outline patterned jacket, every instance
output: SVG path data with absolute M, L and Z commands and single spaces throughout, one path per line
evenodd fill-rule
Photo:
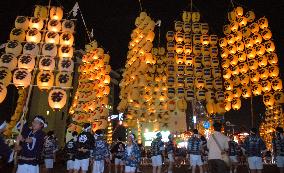
M 54 159 L 54 153 L 56 152 L 57 148 L 56 141 L 54 137 L 50 136 L 48 137 L 46 137 L 44 143 L 43 151 L 43 155 L 44 159 Z
M 201 155 L 202 148 L 202 144 L 203 144 L 201 139 L 197 137 L 193 136 L 190 139 L 189 137 L 188 144 L 188 150 L 190 154 L 197 155 Z
M 237 151 L 238 145 L 235 141 L 230 140 L 228 143 L 229 148 L 228 153 L 229 156 L 237 156 L 238 152 L 237 153 L 238 149 Z
M 167 144 L 166 145 L 166 150 L 168 154 L 173 154 L 174 153 L 175 145 L 174 147 L 174 142 L 170 140 L 169 140 Z
M 151 150 L 152 156 L 162 155 L 162 153 L 164 150 L 164 143 L 159 139 L 154 139 L 151 144 Z
M 137 144 L 135 143 L 133 143 L 130 150 L 131 150 L 129 154 L 128 151 L 128 147 L 127 145 L 124 153 L 124 155 L 123 160 L 125 161 L 125 165 L 128 166 L 133 167 L 137 167 L 141 160 L 141 153 L 139 148 Z
M 93 157 L 95 161 L 98 161 L 105 160 L 105 159 L 110 157 L 110 151 L 109 151 L 107 143 L 102 139 L 97 139 L 96 141 L 95 139 L 94 146 L 92 152 L 92 159 Z
M 111 152 L 114 153 L 115 158 L 116 158 L 120 159 L 123 158 L 125 151 L 125 144 L 123 142 L 119 141 L 119 142 L 115 144 L 116 145 L 112 148 Z
M 71 140 L 67 142 L 64 148 L 64 152 L 67 156 L 66 160 L 67 159 L 68 160 L 72 160 L 76 159 L 74 157 L 77 147 L 76 149 L 76 141 L 73 140 L 75 139 L 71 139 Z
M 245 139 L 245 140 L 243 148 L 245 149 L 248 156 L 249 157 L 254 157 L 252 156 L 261 157 L 261 151 L 265 150 L 266 148 L 266 146 L 263 140 L 257 135 L 251 135 L 249 136 Z
M 273 150 L 276 156 L 284 156 L 284 137 L 281 133 L 281 135 L 278 135 L 272 139 Z
M 92 150 L 94 143 L 94 139 L 93 135 L 89 132 L 84 132 L 84 131 L 78 135 L 78 139 L 76 143 L 77 147 L 77 150 L 75 156 L 75 159 L 81 160 L 85 159 L 90 158 L 90 150 Z M 79 151 L 78 149 L 80 149 L 81 148 L 89 150 L 86 152 Z

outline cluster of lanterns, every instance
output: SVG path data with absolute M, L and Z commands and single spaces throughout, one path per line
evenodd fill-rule
M 152 92 L 154 92 L 152 87 L 148 85 L 152 82 L 157 83 L 157 90 L 160 91 L 163 78 L 159 75 L 156 79 L 154 74 L 155 70 L 155 66 L 156 60 L 151 52 L 153 45 L 152 43 L 154 39 L 155 34 L 154 33 L 155 23 L 145 12 L 141 12 L 139 17 L 137 17 L 135 23 L 136 27 L 133 31 L 131 35 L 131 40 L 129 43 L 129 50 L 127 56 L 127 61 L 125 66 L 125 70 L 122 75 L 123 77 L 119 85 L 121 89 L 120 93 L 120 97 L 121 101 L 117 108 L 121 112 L 126 112 L 127 117 L 123 125 L 130 127 L 137 127 L 137 119 L 140 119 L 140 121 L 144 121 L 149 120 L 155 121 L 156 117 L 155 110 L 156 109 L 155 105 L 152 101 Z M 165 50 L 166 49 L 160 48 L 161 54 L 164 54 Z
M 72 59 L 73 55 L 73 49 L 75 23 L 71 20 L 67 20 L 63 19 L 63 9 L 60 7 L 56 7 L 36 6 L 33 17 L 18 16 L 15 21 L 15 27 L 10 34 L 10 40 L 6 45 L 5 52 L 0 59 L 0 69 L 1 83 L 6 86 L 10 83 L 12 74 L 13 71 L 13 84 L 19 88 L 27 88 L 31 83 L 33 74 L 31 72 L 34 70 L 39 70 L 36 79 L 38 88 L 41 90 L 50 90 L 48 100 L 50 107 L 54 109 L 61 109 L 66 103 L 67 96 L 66 91 L 61 88 L 66 88 L 71 87 L 74 64 Z M 54 86 L 60 89 L 52 89 Z
M 108 119 L 107 134 L 107 143 L 111 145 L 112 143 L 112 137 L 113 133 L 112 122 L 111 123 L 110 119 Z
M 19 120 L 20 119 L 23 112 L 24 107 L 26 102 L 27 93 L 25 89 L 19 89 L 18 92 L 18 96 L 19 94 L 17 101 L 17 105 L 14 113 L 11 118 L 11 120 L 8 124 L 6 130 L 4 131 L 4 135 L 7 136 L 11 136 L 12 132 L 12 130 L 15 126 L 16 124 Z
M 224 101 L 224 96 L 222 82 L 222 75 L 219 64 L 218 55 L 218 39 L 217 35 L 210 35 L 208 23 L 200 23 L 200 12 L 190 12 L 184 11 L 182 17 L 183 21 L 175 21 L 175 31 L 168 31 L 166 36 L 167 40 L 167 71 L 168 75 L 167 79 L 168 91 L 168 97 L 173 103 L 176 102 L 177 106 L 185 110 L 187 105 L 187 101 L 195 102 L 193 101 L 206 102 L 207 114 L 224 113 L 225 111 L 223 103 Z
M 230 23 L 224 26 L 224 31 L 225 37 L 219 40 L 219 44 L 222 49 L 220 54 L 222 58 L 223 77 L 225 81 L 224 86 L 226 91 L 225 96 L 226 101 L 225 105 L 227 112 L 231 109 L 238 110 L 241 106 L 241 97 L 245 99 L 254 96 L 263 95 L 263 101 L 266 107 L 271 108 L 271 109 L 276 105 L 284 103 L 282 88 L 282 81 L 279 77 L 278 58 L 275 52 L 275 46 L 273 41 L 271 40 L 272 34 L 268 26 L 268 18 L 263 17 L 255 21 L 255 14 L 252 10 L 245 13 L 242 7 L 237 7 L 227 14 Z
M 275 128 L 279 126 L 283 127 L 284 125 L 284 123 L 283 110 L 281 105 L 277 105 L 279 106 L 274 106 L 273 109 L 267 109 L 265 113 L 265 118 L 263 122 L 261 124 L 259 129 L 261 137 L 263 138 L 267 145 L 270 149 L 272 148 L 271 144 L 272 138 L 273 137 L 275 132 Z
M 111 68 L 109 64 L 110 56 L 105 53 L 103 49 L 99 47 L 96 41 L 92 41 L 92 42 L 85 46 L 86 53 L 82 59 L 82 64 L 79 66 L 78 71 L 79 74 L 78 85 L 73 101 L 72 105 L 70 108 L 69 112 L 72 116 L 73 122 L 75 124 L 70 124 L 68 131 L 76 131 L 82 129 L 78 126 L 84 123 L 88 122 L 93 124 L 93 130 L 101 129 L 105 129 L 108 125 L 107 121 L 108 113 L 108 108 L 107 110 L 108 102 L 108 96 L 110 92 L 110 86 L 109 88 L 110 80 L 110 75 Z

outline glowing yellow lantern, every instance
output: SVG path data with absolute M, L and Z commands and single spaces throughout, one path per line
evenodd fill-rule
M 42 29 L 44 24 L 42 19 L 41 19 L 37 17 L 32 17 L 30 20 L 29 24 L 29 28 L 31 29 L 35 29 L 40 30 Z
M 235 8 L 234 11 L 237 17 L 239 17 L 243 16 L 243 8 L 239 6 Z
M 200 55 L 201 53 L 202 46 L 198 44 L 195 44 L 193 47 L 193 53 L 196 55 Z
M 227 39 L 226 38 L 223 38 L 219 39 L 219 45 L 222 49 L 223 48 L 227 46 Z
M 199 22 L 200 18 L 200 13 L 198 12 L 192 12 L 192 21 L 193 23 L 198 22 Z
M 32 29 L 28 31 L 26 35 L 26 41 L 29 42 L 39 43 L 41 40 L 41 33 L 36 29 Z
M 260 77 L 259 73 L 256 71 L 251 71 L 250 74 L 250 78 L 251 82 L 258 82 Z
M 2 54 L 0 58 L 0 67 L 5 67 L 9 69 L 11 71 L 13 71 L 17 66 L 17 59 L 14 55 L 13 57 L 13 54 Z
M 270 66 L 269 66 L 268 70 L 269 68 L 269 73 L 270 77 L 275 78 L 273 77 L 278 77 L 279 75 L 279 70 L 278 66 L 274 65 Z
M 281 91 L 277 92 L 276 92 L 273 94 L 276 104 L 283 104 L 284 102 L 284 93 Z
M 224 106 L 226 111 L 230 111 L 231 109 L 231 102 L 224 102 Z
M 222 89 L 223 83 L 221 78 L 215 78 L 213 82 L 213 84 L 214 88 L 218 90 L 221 89 Z
M 268 60 L 269 64 L 274 65 L 276 65 L 278 62 L 278 58 L 276 53 L 271 53 L 265 56 L 268 56 Z
M 167 42 L 167 50 L 170 51 L 174 51 L 175 49 L 175 43 L 173 42 Z
M 27 17 L 23 16 L 18 16 L 15 21 L 15 27 L 19 29 L 27 30 L 29 26 L 29 21 Z
M 263 80 L 265 81 L 261 81 L 262 91 L 263 92 L 265 93 L 270 91 L 271 90 L 271 86 L 272 86 L 270 82 L 267 80 Z
M 231 107 L 235 110 L 239 110 L 241 106 L 241 99 L 239 98 L 234 98 L 231 103 Z
M 252 59 L 248 61 L 249 69 L 252 70 L 252 71 L 257 69 L 258 68 L 258 64 L 257 60 L 253 59 Z
M 251 36 L 251 31 L 249 27 L 246 27 L 242 29 L 242 34 L 244 38 L 249 38 L 250 34 Z
M 208 67 L 210 67 L 211 63 L 211 57 L 209 56 L 203 56 L 202 58 L 202 62 L 203 66 Z
M 248 22 L 253 22 L 255 19 L 255 13 L 252 11 L 248 11 L 245 15 L 246 19 L 247 17 Z
M 283 86 L 282 85 L 282 80 L 280 78 L 276 78 L 272 80 L 271 83 L 273 90 L 278 91 L 282 90 Z
M 72 46 L 74 41 L 74 37 L 73 34 L 72 34 L 68 32 L 64 32 L 66 33 L 62 33 L 60 36 L 60 44 L 63 45 Z
M 264 40 L 270 40 L 272 37 L 272 33 L 268 28 L 264 28 L 266 29 L 263 29 L 261 33 L 260 33 L 262 36 Z
M 234 66 L 238 64 L 238 56 L 236 55 L 229 55 L 228 59 L 230 60 L 230 64 L 233 66 Z
M 14 72 L 13 77 L 13 81 L 14 85 L 18 88 L 20 87 L 25 88 L 29 86 L 31 82 L 31 74 L 28 70 L 24 69 L 18 69 Z
M 258 33 L 259 31 L 259 25 L 256 23 L 252 23 L 249 27 L 252 33 Z
M 217 46 L 211 46 L 210 49 L 210 56 L 213 57 L 217 57 L 218 55 L 218 50 Z
M 251 88 L 248 86 L 243 86 L 242 89 L 242 97 L 246 99 L 250 97 L 251 97 L 252 93 Z
M 183 22 L 179 21 L 176 21 L 175 24 L 175 31 L 180 31 L 178 32 L 182 31 L 183 27 Z
M 247 73 L 249 69 L 249 68 L 246 62 L 242 62 L 244 63 L 239 63 L 238 67 L 239 65 L 239 72 L 242 73 Z
M 184 22 L 183 29 L 184 32 L 191 32 L 191 28 L 192 28 L 190 23 L 186 22 Z
M 208 45 L 210 42 L 210 36 L 208 35 L 203 34 L 201 37 L 201 43 L 204 45 Z
M 23 55 L 19 57 L 18 62 L 18 68 L 26 69 L 30 72 L 34 69 L 35 63 L 35 58 L 33 56 L 29 55 Z
M 238 61 L 241 62 L 245 62 L 246 60 L 246 54 L 243 52 L 239 52 L 236 54 L 238 57 Z
M 247 24 L 247 19 L 244 15 L 243 17 L 239 17 L 237 20 L 239 24 L 239 25 L 241 28 L 246 26 Z
M 230 80 L 226 80 L 224 83 L 224 88 L 227 90 L 233 90 L 233 82 Z
M 168 41 L 174 41 L 174 39 L 175 33 L 172 31 L 168 31 L 166 35 L 167 42 Z
M 184 36 L 183 32 L 176 32 L 175 37 L 175 41 L 178 42 L 183 42 Z
M 263 17 L 259 19 L 258 22 L 259 25 L 261 29 L 264 29 L 268 27 L 268 19 L 265 17 Z
M 201 52 L 203 56 L 208 56 L 210 53 L 210 46 L 208 45 L 203 45 L 201 49 Z
M 67 58 L 63 58 L 61 59 L 60 59 L 58 63 L 58 67 L 59 71 L 63 71 L 72 72 L 74 68 L 74 63 L 71 59 Z
M 192 43 L 192 37 L 191 33 L 186 32 L 185 34 L 184 32 L 184 43 Z
M 34 17 L 37 17 L 42 19 L 46 19 L 48 16 L 48 11 L 46 6 L 36 5 L 34 12 Z
M 146 36 L 145 38 L 147 42 L 148 41 L 152 42 L 154 40 L 155 34 L 153 31 L 150 31 Z
M 198 101 L 202 101 L 206 99 L 205 95 L 206 93 L 207 92 L 203 89 L 198 89 L 196 93 L 196 97 Z
M 14 40 L 21 41 L 21 42 L 25 41 L 25 36 L 26 36 L 25 34 L 25 30 L 18 28 L 14 28 L 10 33 L 10 40 Z
M 57 54 L 57 46 L 55 44 L 49 43 L 45 43 L 42 48 L 42 53 L 44 56 L 48 56 L 55 57 Z
M 236 20 L 237 18 L 235 11 L 230 11 L 232 12 L 228 12 L 228 16 L 227 16 L 229 21 L 232 22 Z
M 235 97 L 240 98 L 242 94 L 242 89 L 238 87 L 236 88 L 234 88 L 232 92 L 234 98 Z M 229 101 L 228 99 L 227 101 Z
M 0 103 L 1 103 L 5 100 L 7 93 L 7 89 L 5 85 L 4 87 L 4 85 L 0 83 Z
M 214 107 L 213 103 L 208 102 L 206 105 L 206 108 L 207 112 L 209 115 L 214 113 Z
M 44 70 L 53 71 L 55 67 L 55 62 L 54 58 L 46 56 L 47 57 L 42 57 L 39 62 L 39 68 L 40 70 Z
M 261 95 L 262 91 L 262 88 L 260 84 L 256 83 L 252 83 L 251 86 L 252 91 L 253 95 L 257 96 L 260 95 Z
M 62 32 L 65 32 L 74 33 L 75 27 L 75 25 L 73 21 L 71 20 L 64 20 L 62 23 Z
M 216 93 L 216 98 L 218 102 L 223 102 L 225 99 L 224 92 L 221 90 L 217 90 Z
M 73 48 L 74 47 L 68 46 L 63 45 L 59 47 L 59 51 L 58 54 L 60 58 L 72 58 L 73 56 Z
M 231 77 L 231 79 L 233 82 L 234 86 L 238 86 L 240 83 L 240 79 L 238 75 L 235 75 Z
M 66 103 L 67 97 L 66 91 L 65 91 L 62 89 L 52 89 L 49 93 L 48 97 L 48 101 L 49 105 L 52 109 L 60 109 L 64 107 Z
M 181 111 L 185 111 L 187 108 L 187 102 L 183 99 L 178 99 L 177 104 L 177 108 Z
M 175 47 L 175 49 L 178 54 L 182 54 L 184 49 L 183 44 L 181 43 L 177 43 Z
M 201 34 L 207 34 L 209 31 L 209 27 L 208 23 L 202 23 L 200 24 L 201 28 Z
M 225 91 L 224 96 L 224 97 L 227 102 L 231 102 L 234 97 L 233 92 L 231 91 L 227 91 L 229 90 Z
M 67 72 L 59 72 L 58 74 L 57 72 L 56 78 L 55 85 L 62 88 L 69 87 L 71 87 L 72 83 L 72 77 L 71 73 Z
M 227 48 L 223 48 L 225 49 L 222 49 L 221 54 L 221 56 L 223 59 L 228 57 L 229 53 L 230 53 L 228 49 Z
M 270 93 L 265 93 L 263 96 L 263 103 L 266 105 L 264 106 L 271 107 L 275 104 L 275 101 L 274 96 Z
M 231 75 L 231 70 L 229 69 L 224 69 L 223 72 L 223 77 L 226 81 L 226 79 L 230 79 Z
M 52 72 L 48 71 L 40 71 L 37 75 L 37 85 L 40 90 L 47 90 L 51 89 L 52 85 L 53 87 L 54 80 L 54 76 Z
M 61 20 L 63 16 L 63 9 L 61 7 L 57 7 L 53 6 L 55 7 L 51 7 L 50 11 L 49 15 L 50 13 L 50 19 L 59 20 Z
M 4 85 L 4 86 L 8 86 L 9 85 L 12 78 L 12 74 L 10 70 L 6 68 L 2 68 L 1 66 L 0 71 L 0 83 Z
M 195 80 L 195 84 L 196 88 L 200 89 L 205 87 L 205 83 L 203 78 L 196 78 Z
M 264 45 L 260 44 L 258 45 L 256 45 L 255 49 L 258 56 L 262 56 L 265 52 L 265 48 Z
M 45 38 L 45 42 L 48 43 L 59 44 L 59 37 L 58 33 L 50 31 L 46 33 Z
M 269 70 L 266 68 L 261 68 L 260 70 L 259 68 L 260 79 L 265 80 L 269 77 Z
M 242 52 L 243 51 L 245 46 L 243 42 L 242 41 L 238 41 L 236 44 L 236 47 L 238 52 Z
M 269 40 L 270 41 L 266 41 L 264 44 L 265 47 L 267 52 L 270 53 L 275 51 L 275 46 L 273 41 Z
M 109 75 L 105 75 L 104 78 L 104 84 L 107 85 L 110 83 L 110 76 Z
M 230 64 L 230 60 L 228 59 L 222 59 L 222 64 L 221 65 L 223 69 L 225 69 L 229 68 Z
M 203 35 L 199 34 L 194 34 L 193 37 L 193 44 L 201 44 L 201 36 Z
M 184 45 L 184 52 L 186 55 L 185 56 L 190 54 L 192 51 L 192 44 L 187 43 L 185 44 Z
M 193 80 L 194 82 L 193 77 L 186 77 L 185 80 L 185 88 L 192 88 L 193 86 Z
M 186 11 L 183 11 L 183 13 L 182 18 L 184 22 L 190 22 L 191 18 L 191 13 Z
M 233 66 L 231 67 L 232 75 L 238 75 L 239 73 L 239 67 L 237 66 Z

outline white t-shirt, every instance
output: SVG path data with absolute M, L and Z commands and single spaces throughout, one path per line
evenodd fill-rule
M 128 156 L 130 156 L 130 155 L 132 151 L 133 145 L 129 146 L 126 147 L 128 148 L 126 148 Z
M 222 149 L 222 151 L 224 150 L 228 150 L 229 146 L 228 145 L 229 138 L 221 133 L 216 131 L 209 137 L 207 144 L 208 149 L 209 149 L 208 157 L 209 161 L 211 159 L 221 159 L 221 151 L 212 136 L 214 133 L 215 138 L 218 142 Z

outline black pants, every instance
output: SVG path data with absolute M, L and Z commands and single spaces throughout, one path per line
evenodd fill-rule
M 210 159 L 209 161 L 208 159 L 209 172 L 212 173 L 229 173 L 229 169 L 225 162 L 223 160 L 219 159 Z

